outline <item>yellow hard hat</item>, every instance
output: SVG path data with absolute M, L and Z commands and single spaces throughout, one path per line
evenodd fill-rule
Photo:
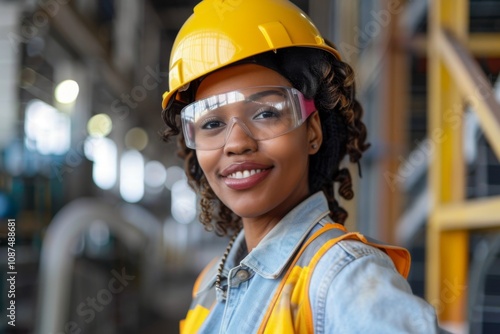
M 225 66 L 255 55 L 268 51 L 291 47 L 307 47 L 323 49 L 340 59 L 339 52 L 327 44 L 315 26 L 306 14 L 288 0 L 204 0 L 194 7 L 194 12 L 181 28 L 177 36 L 172 49 L 169 68 L 169 91 L 164 93 L 162 107 L 166 108 L 171 98 L 175 96 L 178 91 L 186 90 L 189 86 L 190 82 Z

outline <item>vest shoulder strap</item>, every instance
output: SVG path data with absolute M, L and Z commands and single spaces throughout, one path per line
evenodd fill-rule
M 356 240 L 379 249 L 385 253 L 390 257 L 399 273 L 406 278 L 409 274 L 411 259 L 409 252 L 404 248 L 386 244 L 382 242 L 364 235 L 358 232 L 347 232 L 344 226 L 334 223 L 328 223 L 310 237 L 304 245 L 299 253 L 296 257 L 296 265 L 302 266 L 309 266 L 312 259 L 320 253 L 320 257 L 330 248 L 335 244 L 343 240 Z
M 373 239 L 368 238 L 359 233 L 354 232 L 348 233 L 342 224 L 331 223 L 324 226 L 312 235 L 301 248 L 282 279 L 275 293 L 262 322 L 258 333 L 274 333 L 279 332 L 296 333 L 314 333 L 314 326 L 309 297 L 309 291 L 310 281 L 315 267 L 323 255 L 336 244 L 343 240 L 356 240 L 380 249 L 390 257 L 399 273 L 406 278 L 410 268 L 410 254 L 406 249 L 394 246 L 386 245 Z

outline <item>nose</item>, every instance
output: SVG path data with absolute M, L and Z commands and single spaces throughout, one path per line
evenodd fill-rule
M 226 136 L 224 150 L 225 154 L 243 154 L 256 151 L 258 146 L 257 142 L 253 137 L 250 131 L 246 125 L 242 121 L 235 117 L 234 117 L 227 131 Z

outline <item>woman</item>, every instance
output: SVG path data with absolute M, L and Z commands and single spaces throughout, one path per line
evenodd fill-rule
M 163 118 L 167 125 L 164 138 L 179 135 L 180 155 L 186 162 L 185 168 L 190 184 L 199 193 L 201 210 L 200 219 L 206 229 L 221 235 L 233 236 L 223 256 L 207 266 L 195 283 L 192 306 L 181 326 L 182 333 L 363 333 L 432 333 L 438 331 L 434 309 L 413 294 L 404 277 L 409 272 L 409 256 L 406 250 L 371 242 L 359 234 L 346 232 L 342 225 L 348 214 L 336 201 L 334 187 L 345 200 L 353 197 L 350 173 L 338 165 L 347 154 L 351 162 L 357 164 L 367 147 L 365 126 L 361 120 L 362 110 L 355 98 L 354 75 L 351 68 L 341 60 L 337 50 L 323 39 L 313 24 L 302 11 L 286 0 L 204 0 L 194 8 L 194 12 L 181 29 L 173 46 L 169 74 L 170 91 L 164 94 Z

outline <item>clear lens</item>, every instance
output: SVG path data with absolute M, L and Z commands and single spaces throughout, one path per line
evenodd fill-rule
M 224 146 L 229 133 L 236 123 L 244 129 L 247 134 L 256 140 L 266 140 L 282 135 L 300 126 L 315 109 L 312 101 L 306 100 L 298 90 L 288 87 L 264 86 L 266 87 L 254 87 L 225 93 L 209 97 L 195 102 L 185 107 L 181 113 L 184 134 L 187 146 L 193 149 L 206 150 L 217 149 Z

